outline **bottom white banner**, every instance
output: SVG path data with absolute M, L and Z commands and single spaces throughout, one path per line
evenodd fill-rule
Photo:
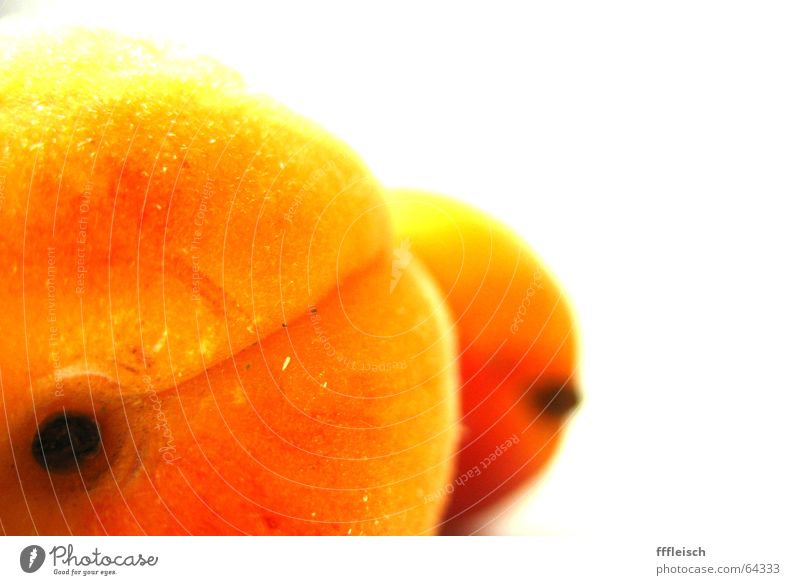
M 644 539 L 603 538 L 595 539 L 540 536 L 536 537 L 406 537 L 358 538 L 306 537 L 0 537 L 0 583 L 37 583 L 53 581 L 79 583 L 164 583 L 194 578 L 203 582 L 253 580 L 269 583 L 423 583 L 659 583 L 692 580 L 701 575 L 717 583 L 739 582 L 746 583 L 798 583 L 797 550 L 786 542 L 666 542 Z

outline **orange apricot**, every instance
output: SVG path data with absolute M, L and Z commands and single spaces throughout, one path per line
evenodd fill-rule
M 462 400 L 462 432 L 458 455 L 458 471 L 446 492 L 452 492 L 443 527 L 444 532 L 466 531 L 473 516 L 539 475 L 556 453 L 567 420 L 579 401 L 577 359 L 577 333 L 569 303 L 551 273 L 521 238 L 497 220 L 472 207 L 443 196 L 408 190 L 394 191 L 389 204 L 396 227 L 396 261 L 410 267 L 420 263 L 428 267 L 437 282 L 453 316 L 458 337 Z
M 391 226 L 380 186 L 354 154 L 338 140 L 265 97 L 249 93 L 239 76 L 213 61 L 186 57 L 151 43 L 102 32 L 76 31 L 0 39 L 0 252 L 5 275 L 0 291 L 0 525 L 6 534 L 427 534 L 435 532 L 446 502 L 432 497 L 452 479 L 457 413 L 455 344 L 448 310 L 424 267 L 413 266 L 390 291 L 392 253 Z

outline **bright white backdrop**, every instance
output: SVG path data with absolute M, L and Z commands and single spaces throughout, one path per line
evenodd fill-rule
M 523 233 L 554 270 L 572 297 L 581 322 L 586 402 L 551 473 L 516 515 L 499 520 L 497 531 L 579 534 L 670 534 L 690 540 L 719 533 L 786 535 L 798 525 L 799 309 L 797 206 L 800 194 L 800 16 L 794 2 L 625 2 L 457 3 L 404 2 L 388 9 L 378 3 L 247 3 L 236 0 L 208 3 L 126 2 L 26 2 L 28 11 L 44 10 L 52 18 L 160 34 L 195 45 L 244 71 L 255 85 L 349 141 L 386 185 L 418 186 L 453 194 L 493 212 Z

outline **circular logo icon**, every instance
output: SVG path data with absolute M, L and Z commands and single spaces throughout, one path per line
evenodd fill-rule
M 20 555 L 20 565 L 23 571 L 27 573 L 32 573 L 38 570 L 43 564 L 45 560 L 45 552 L 43 548 L 37 545 L 30 545 L 23 549 Z

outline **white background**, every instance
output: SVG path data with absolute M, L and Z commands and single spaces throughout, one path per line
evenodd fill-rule
M 52 17 L 154 33 L 189 42 L 244 71 L 257 86 L 349 141 L 386 185 L 417 186 L 452 194 L 489 210 L 521 231 L 557 274 L 574 302 L 582 330 L 585 405 L 575 420 L 561 456 L 533 498 L 495 525 L 496 531 L 578 535 L 671 535 L 687 546 L 719 534 L 787 538 L 798 527 L 798 349 L 799 313 L 797 205 L 800 195 L 800 18 L 796 2 L 737 1 L 474 3 L 331 3 L 171 3 L 138 0 L 130 5 L 106 2 L 28 3 L 32 11 L 43 5 Z

